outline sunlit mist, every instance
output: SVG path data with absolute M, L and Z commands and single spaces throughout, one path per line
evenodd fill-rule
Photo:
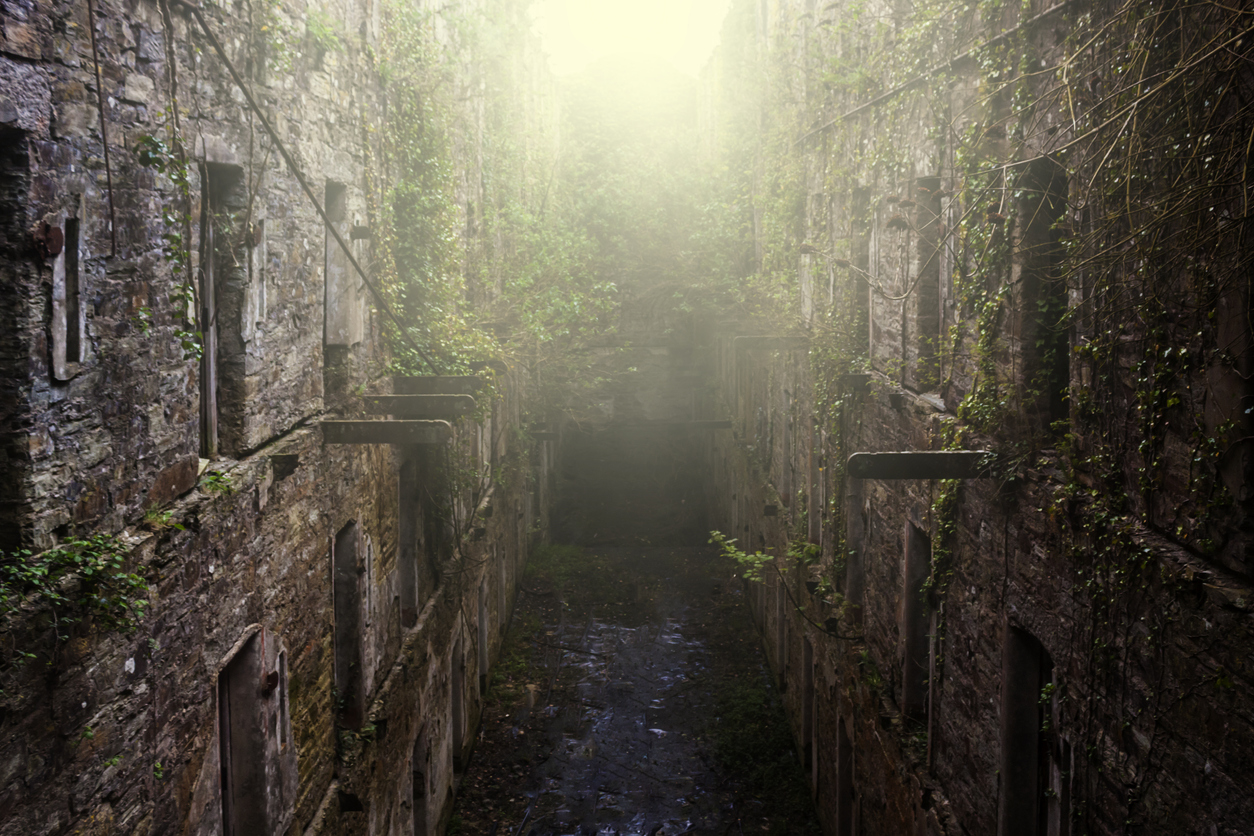
M 533 8 L 536 30 L 543 39 L 553 71 L 560 76 L 580 72 L 593 62 L 606 57 L 622 57 L 637 63 L 667 63 L 682 72 L 695 76 L 708 60 L 719 38 L 719 34 L 730 0 L 540 0 Z

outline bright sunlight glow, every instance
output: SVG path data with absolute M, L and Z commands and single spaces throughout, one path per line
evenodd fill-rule
M 625 57 L 636 63 L 647 62 L 668 63 L 681 72 L 696 76 L 708 60 L 719 39 L 720 31 L 730 0 L 540 0 L 533 6 L 536 30 L 542 38 L 552 69 L 558 77 L 580 72 L 599 59 L 610 57 Z

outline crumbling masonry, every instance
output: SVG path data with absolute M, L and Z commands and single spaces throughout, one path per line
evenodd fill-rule
M 670 476 L 665 492 L 641 481 L 637 506 L 678 538 L 714 528 L 768 561 L 746 593 L 830 834 L 1246 834 L 1254 821 L 1254 501 L 1248 155 L 1254 70 L 1251 14 L 1237 5 L 736 1 L 696 98 L 701 152 L 718 176 L 741 179 L 730 305 L 657 312 L 632 336 L 641 371 L 601 425 L 531 427 L 531 381 L 521 368 L 492 363 L 463 374 L 391 375 L 390 304 L 369 281 L 379 246 L 377 128 L 391 105 L 377 59 L 384 10 L 380 2 L 5 1 L 0 22 L 0 549 L 67 560 L 109 558 L 152 583 L 133 631 L 139 600 L 78 572 L 7 609 L 0 644 L 0 834 L 435 834 L 443 831 L 528 548 L 548 537 L 561 462 L 569 494 L 602 501 L 602 483 L 635 473 L 637 444 Z M 475 237 L 489 120 L 469 93 L 455 162 L 463 236 Z M 530 48 L 503 59 L 544 143 L 553 140 L 550 83 Z M 525 23 L 520 3 L 465 0 L 448 8 Z M 440 78 L 463 92 L 481 87 L 469 58 Z M 449 19 L 423 3 L 433 42 L 451 42 Z M 109 588 L 86 612 L 55 601 Z M 572 540 L 584 536 L 574 513 L 553 521 Z M 581 464 L 604 443 L 610 475 Z
M 529 540 L 544 535 L 546 449 L 517 442 L 526 383 L 503 367 L 477 376 L 387 377 L 381 308 L 354 267 L 371 257 L 370 161 L 361 131 L 384 107 L 371 53 L 379 38 L 380 4 L 353 0 L 303 9 L 277 4 L 5 4 L 0 45 L 1 321 L 0 548 L 41 553 L 87 535 L 101 535 L 152 583 L 137 632 L 103 630 L 100 615 L 67 626 L 34 602 L 7 616 L 3 644 L 3 707 L 0 712 L 0 833 L 440 833 L 476 719 Z M 169 145 L 176 101 L 183 148 Z M 319 43 L 310 15 L 335 34 Z M 202 323 L 200 358 L 188 321 Z

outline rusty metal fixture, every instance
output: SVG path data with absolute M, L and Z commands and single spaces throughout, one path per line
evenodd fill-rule
M 45 221 L 40 223 L 34 231 L 34 240 L 41 257 L 47 260 L 60 255 L 64 247 L 64 233 L 62 229 Z

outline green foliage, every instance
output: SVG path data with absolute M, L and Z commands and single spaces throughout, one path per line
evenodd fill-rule
M 145 513 L 141 524 L 155 532 L 159 532 L 167 529 L 184 530 L 184 526 L 174 521 L 173 512 L 168 510 L 162 510 L 156 507 L 151 507 Z
M 526 578 L 543 577 L 548 579 L 559 589 L 565 587 L 572 577 L 584 567 L 588 560 L 581 546 L 554 544 L 545 544 L 537 548 L 528 558 L 524 574 Z
M 65 627 L 89 618 L 95 626 L 105 630 L 131 631 L 136 627 L 148 603 L 145 597 L 149 588 L 144 577 L 127 569 L 128 549 L 118 538 L 108 535 L 95 535 L 85 538 L 73 538 L 55 548 L 36 554 L 26 550 L 0 554 L 0 616 L 14 612 L 25 604 L 31 604 L 52 614 L 59 637 Z
M 221 470 L 206 470 L 201 477 L 199 484 L 202 490 L 210 494 L 218 496 L 229 496 L 235 493 L 236 489 L 229 475 Z
M 872 691 L 881 692 L 885 684 L 882 675 L 868 649 L 863 649 L 860 653 L 858 662 L 862 679 Z
M 389 98 L 388 121 L 381 134 L 380 159 L 387 173 L 387 185 L 375 185 L 372 195 L 379 231 L 374 240 L 379 281 L 405 326 L 407 334 L 440 368 L 434 369 L 390 323 L 386 326 L 397 368 L 409 373 L 456 372 L 468 370 L 468 363 L 493 357 L 496 350 L 490 335 L 478 330 L 465 306 L 468 295 L 463 272 L 463 244 L 459 232 L 461 226 L 454 188 L 456 173 L 452 152 L 456 111 L 453 91 L 455 74 L 435 36 L 435 13 L 425 11 L 418 3 L 398 2 L 387 7 L 379 55 L 380 72 L 386 83 Z M 449 51 L 465 48 L 459 28 Z
M 718 531 L 711 531 L 709 543 L 718 547 L 723 556 L 734 560 L 739 567 L 741 576 L 747 580 L 760 582 L 764 577 L 763 573 L 776 556 L 757 551 L 748 553 L 739 548 L 735 538 L 730 538 Z
M 813 816 L 805 773 L 797 759 L 788 723 L 778 696 L 762 677 L 748 680 L 724 683 L 716 695 L 717 720 L 713 724 L 715 755 L 728 772 L 736 775 L 750 793 L 762 804 L 761 815 L 773 821 L 770 833 L 788 834 L 813 833 Z
M 307 10 L 306 21 L 306 32 L 317 48 L 323 53 L 337 51 L 343 49 L 343 42 L 339 28 L 329 14 L 322 9 L 314 7 Z

